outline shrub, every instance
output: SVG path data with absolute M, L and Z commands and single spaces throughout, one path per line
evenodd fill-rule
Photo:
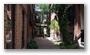
M 38 47 L 37 43 L 35 42 L 37 41 L 32 40 L 28 43 L 27 48 L 30 49 L 37 49 Z
M 64 43 L 61 43 L 60 45 L 60 49 L 78 49 L 79 47 L 79 45 L 77 44 L 68 45 L 64 45 Z

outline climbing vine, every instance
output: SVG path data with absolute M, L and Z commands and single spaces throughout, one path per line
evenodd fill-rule
M 72 45 L 73 41 L 70 39 L 70 35 L 68 30 L 69 22 L 67 18 L 67 12 L 66 5 L 64 4 L 53 4 L 52 9 L 51 7 L 51 12 L 55 12 L 56 11 L 59 19 L 58 22 L 60 27 L 60 31 L 63 36 L 62 39 L 63 37 L 63 44 L 64 46 L 71 45 Z

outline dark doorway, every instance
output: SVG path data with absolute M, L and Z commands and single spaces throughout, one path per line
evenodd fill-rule
M 12 28 L 12 47 L 14 50 L 15 41 L 14 43 L 15 39 L 15 4 L 12 4 L 11 7 L 11 16 Z
M 73 3 L 68 9 L 67 11 L 69 12 L 67 12 L 69 24 L 69 33 L 71 38 L 70 38 L 73 42 L 74 30 L 74 25 L 75 23 L 73 22 L 77 22 L 75 20 L 76 11 L 75 13 L 76 9 L 75 11 L 75 5 Z
M 22 48 L 24 48 L 24 10 L 22 10 Z

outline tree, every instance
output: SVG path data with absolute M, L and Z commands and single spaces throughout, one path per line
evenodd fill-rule
M 41 15 L 41 19 L 46 19 L 48 17 L 44 16 L 48 14 L 48 8 L 49 4 L 36 4 L 36 12 L 37 10 L 39 15 L 40 14 Z
M 60 28 L 60 31 L 63 36 L 63 41 L 64 45 L 63 43 L 64 46 L 72 45 L 73 41 L 70 39 L 70 35 L 68 30 L 69 22 L 67 18 L 67 14 L 66 5 L 64 4 L 53 4 L 52 9 L 51 7 L 51 12 L 56 12 L 58 16 L 59 20 L 58 20 Z

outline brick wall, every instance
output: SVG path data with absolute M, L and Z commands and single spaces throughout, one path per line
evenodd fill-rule
M 20 47 L 21 49 L 22 39 L 22 7 L 20 5 L 16 5 L 15 10 L 15 48 L 19 49 Z
M 76 5 L 76 26 L 75 24 L 76 29 L 75 27 L 76 32 L 76 36 L 78 36 L 79 35 L 81 31 L 80 22 L 80 14 L 79 5 Z
M 21 5 L 17 4 L 19 5 L 16 5 L 15 13 L 16 11 L 15 16 L 15 48 L 20 49 L 18 48 L 22 48 L 22 41 L 24 41 L 24 48 L 27 48 L 27 41 L 28 37 L 27 39 L 28 36 L 26 36 L 31 34 L 31 32 L 29 32 L 27 34 L 27 30 L 29 30 L 30 31 L 32 31 L 30 29 L 32 28 L 30 27 L 28 27 L 28 29 L 27 28 L 27 26 L 29 26 L 29 23 L 28 24 L 29 20 L 28 22 L 29 17 L 27 17 L 27 13 L 28 15 L 27 10 L 24 9 L 26 6 L 27 9 L 27 5 L 24 5 L 25 6 L 24 8 L 23 5 Z M 24 17 L 24 40 L 22 40 L 22 16 L 23 18 L 22 14 L 22 10 L 26 11 L 25 12 Z
M 7 29 L 7 24 L 8 26 L 7 22 L 8 24 L 7 19 L 7 5 L 4 5 L 4 48 L 6 48 L 6 41 Z
M 35 17 L 29 18 L 33 15 L 30 15 L 33 13 L 30 13 L 30 9 L 32 9 L 32 7 L 30 5 L 24 4 L 25 5 L 21 4 L 16 4 L 15 7 L 15 14 L 14 12 L 15 16 L 15 21 L 14 19 L 15 23 L 15 37 L 11 37 L 14 38 L 14 42 L 13 42 L 15 50 L 16 49 L 21 49 L 22 47 L 22 43 L 23 45 L 22 41 L 24 41 L 24 47 L 22 48 L 27 48 L 27 42 L 30 41 L 30 40 L 32 36 L 32 26 L 30 26 L 29 22 L 30 24 L 29 19 L 33 19 Z M 6 44 L 5 37 L 7 33 L 7 23 L 8 25 L 7 20 L 7 12 L 6 14 L 7 7 L 8 6 L 4 5 L 4 48 L 6 48 Z M 22 26 L 23 24 L 22 21 L 23 23 L 22 18 L 23 20 L 22 10 L 24 10 L 24 40 L 22 40 Z M 28 9 L 28 7 L 29 7 L 29 8 Z M 12 11 L 11 10 L 11 12 L 12 12 Z M 13 21 L 12 20 L 12 22 L 13 22 Z

